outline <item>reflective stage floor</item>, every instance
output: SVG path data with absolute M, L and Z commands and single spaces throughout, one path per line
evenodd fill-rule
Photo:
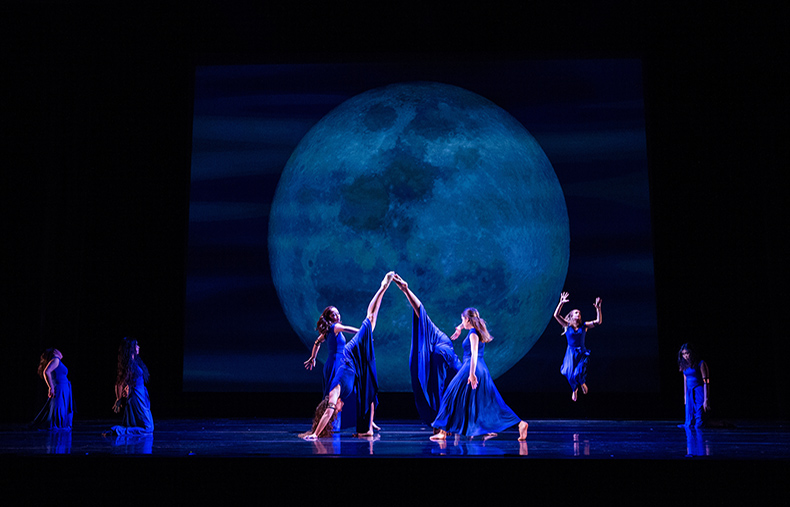
M 531 420 L 527 442 L 518 442 L 516 427 L 488 440 L 449 437 L 446 442 L 430 442 L 431 428 L 417 421 L 379 420 L 381 430 L 372 438 L 355 438 L 349 431 L 316 441 L 305 441 L 296 436 L 310 427 L 307 419 L 157 419 L 155 433 L 147 437 L 102 437 L 113 421 L 76 421 L 73 431 L 60 434 L 32 431 L 21 425 L 0 424 L 0 463 L 5 471 L 0 480 L 3 488 L 25 488 L 31 478 L 52 477 L 60 490 L 88 489 L 110 494 L 118 474 L 131 473 L 138 482 L 145 476 L 150 490 L 161 489 L 169 480 L 200 481 L 206 484 L 232 484 L 242 492 L 267 477 L 267 487 L 296 488 L 324 480 L 333 466 L 347 474 L 375 477 L 373 494 L 392 489 L 398 494 L 398 482 L 389 480 L 390 472 L 447 479 L 459 487 L 471 466 L 478 470 L 476 477 L 501 480 L 510 487 L 522 487 L 521 480 L 529 480 L 530 488 L 550 484 L 559 489 L 568 481 L 608 484 L 615 489 L 623 486 L 622 481 L 659 488 L 685 481 L 689 474 L 702 481 L 709 480 L 728 491 L 736 485 L 759 484 L 758 490 L 744 489 L 753 498 L 773 490 L 787 491 L 790 474 L 790 428 L 785 423 L 735 422 L 725 427 L 693 431 L 678 428 L 676 421 Z
M 443 456 L 471 456 L 542 459 L 685 459 L 696 457 L 733 460 L 790 460 L 790 427 L 776 423 L 739 422 L 724 427 L 696 430 L 679 429 L 674 421 L 537 420 L 531 422 L 527 442 L 518 442 L 515 426 L 491 439 L 450 436 L 446 442 L 430 442 L 431 428 L 417 421 L 377 421 L 381 429 L 374 437 L 356 438 L 347 430 L 317 441 L 303 441 L 297 434 L 309 429 L 309 420 L 283 419 L 210 419 L 180 420 L 157 420 L 155 434 L 141 437 L 103 437 L 101 433 L 112 425 L 113 421 L 76 421 L 73 431 L 54 433 L 31 431 L 22 425 L 0 425 L 0 454 L 22 456 L 57 454 L 84 456 L 150 455 L 164 457 L 283 457 L 300 458 L 326 456 L 347 457 L 431 458 Z

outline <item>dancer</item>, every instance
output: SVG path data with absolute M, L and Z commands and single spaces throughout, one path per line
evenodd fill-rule
M 504 402 L 494 383 L 484 359 L 485 345 L 493 339 L 488 332 L 486 324 L 476 308 L 467 308 L 461 315 L 462 322 L 455 330 L 460 333 L 462 328 L 469 331 L 463 343 L 464 353 L 463 364 L 446 388 L 442 398 L 437 416 L 432 426 L 440 431 L 431 436 L 431 440 L 445 440 L 447 433 L 460 434 L 470 437 L 481 436 L 488 438 L 495 437 L 497 433 L 514 425 L 518 425 L 519 441 L 525 441 L 527 437 L 528 423 L 522 420 Z
M 122 423 L 111 428 L 105 435 L 111 434 L 122 435 L 139 435 L 153 433 L 154 425 L 150 407 L 149 395 L 146 386 L 149 376 L 147 367 L 139 356 L 140 348 L 137 340 L 125 338 L 119 349 L 116 386 L 115 384 L 116 401 L 113 407 L 113 411 L 118 414 L 123 409 L 123 416 Z
M 567 379 L 572 390 L 572 401 L 577 401 L 579 387 L 584 395 L 588 393 L 588 387 L 586 383 L 588 360 L 590 352 L 585 346 L 586 330 L 602 324 L 601 298 L 596 298 L 594 304 L 596 311 L 596 320 L 592 321 L 582 322 L 581 314 L 578 309 L 574 309 L 563 318 L 560 314 L 563 305 L 568 302 L 569 293 L 563 291 L 553 316 L 562 327 L 567 340 L 566 351 L 560 371 Z
M 396 274 L 393 280 L 406 297 L 414 311 L 412 331 L 412 338 L 409 361 L 412 385 L 417 409 L 421 419 L 430 426 L 436 418 L 445 388 L 463 365 L 455 352 L 452 342 L 460 336 L 462 328 L 459 326 L 450 338 L 436 327 L 429 317 L 422 303 L 400 276 Z
M 322 343 L 326 342 L 328 346 L 328 357 L 323 369 L 323 396 L 328 396 L 331 379 L 343 362 L 344 348 L 346 344 L 346 339 L 342 332 L 347 332 L 356 334 L 360 329 L 343 325 L 340 314 L 336 307 L 330 305 L 322 313 L 315 327 L 320 334 L 314 343 L 310 358 L 304 362 L 305 368 L 309 371 L 315 367 L 316 359 Z M 346 409 L 345 418 L 340 413 L 333 423 L 333 429 L 337 430 L 355 425 L 356 421 L 356 407 L 350 404 Z M 380 429 L 374 422 L 372 426 L 375 431 Z
M 709 372 L 707 363 L 699 358 L 694 346 L 690 343 L 684 343 L 678 353 L 678 362 L 679 370 L 684 374 L 684 388 L 685 422 L 678 427 L 697 428 L 705 426 L 707 421 L 707 413 L 710 409 L 709 400 Z
M 377 400 L 378 388 L 372 334 L 375 326 L 383 295 L 391 283 L 395 272 L 389 272 L 383 279 L 379 288 L 369 303 L 366 317 L 356 335 L 344 346 L 343 357 L 330 380 L 328 394 L 321 403 L 326 405 L 322 415 L 314 422 L 310 431 L 299 436 L 307 440 L 314 440 L 331 434 L 331 425 L 346 402 L 355 404 L 357 412 L 356 422 L 357 436 L 364 437 L 373 435 L 373 417 Z M 322 409 L 320 403 L 316 413 Z
M 58 349 L 50 348 L 42 352 L 37 374 L 43 378 L 48 388 L 48 398 L 43 407 L 31 424 L 34 428 L 52 431 L 67 431 L 71 430 L 73 418 L 73 403 L 71 385 L 67 376 L 68 370 L 62 361 L 63 355 Z

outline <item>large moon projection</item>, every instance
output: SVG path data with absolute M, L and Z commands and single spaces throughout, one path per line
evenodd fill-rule
M 271 210 L 268 236 L 273 280 L 287 319 L 309 350 L 316 338 L 315 324 L 322 310 L 330 305 L 338 307 L 345 325 L 360 326 L 370 300 L 386 272 L 394 270 L 404 278 L 422 302 L 434 323 L 449 335 L 466 307 L 478 308 L 495 340 L 486 346 L 486 362 L 495 379 L 510 368 L 528 352 L 546 328 L 564 284 L 569 260 L 569 226 L 564 196 L 552 166 L 538 143 L 514 117 L 487 99 L 459 87 L 431 82 L 392 84 L 350 98 L 322 118 L 302 139 L 284 168 Z M 412 391 L 408 364 L 413 310 L 402 293 L 393 283 L 384 297 L 374 335 L 379 385 L 382 391 Z M 462 356 L 460 339 L 455 350 Z

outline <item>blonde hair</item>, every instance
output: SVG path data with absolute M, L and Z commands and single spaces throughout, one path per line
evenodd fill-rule
M 477 309 L 471 307 L 464 310 L 463 315 L 471 322 L 472 326 L 477 332 L 482 342 L 485 343 L 492 341 L 493 337 L 488 332 L 485 320 L 481 318 Z

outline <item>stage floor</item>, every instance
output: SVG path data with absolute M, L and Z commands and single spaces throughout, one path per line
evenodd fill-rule
M 738 422 L 722 427 L 697 430 L 678 429 L 676 421 L 537 420 L 531 421 L 527 442 L 518 442 L 515 427 L 487 440 L 481 438 L 449 437 L 446 442 L 430 442 L 431 428 L 417 421 L 377 420 L 382 429 L 372 438 L 355 438 L 349 430 L 317 441 L 304 441 L 296 435 L 309 429 L 309 421 L 285 419 L 173 419 L 156 421 L 155 434 L 144 437 L 103 437 L 101 433 L 113 424 L 111 420 L 76 421 L 72 432 L 49 433 L 28 430 L 24 425 L 0 424 L 0 454 L 8 456 L 41 456 L 51 454 L 66 454 L 74 456 L 114 456 L 147 455 L 163 457 L 258 457 L 282 458 L 347 457 L 422 458 L 457 457 L 518 458 L 522 459 L 683 460 L 698 458 L 713 460 L 790 460 L 790 427 L 781 423 Z

